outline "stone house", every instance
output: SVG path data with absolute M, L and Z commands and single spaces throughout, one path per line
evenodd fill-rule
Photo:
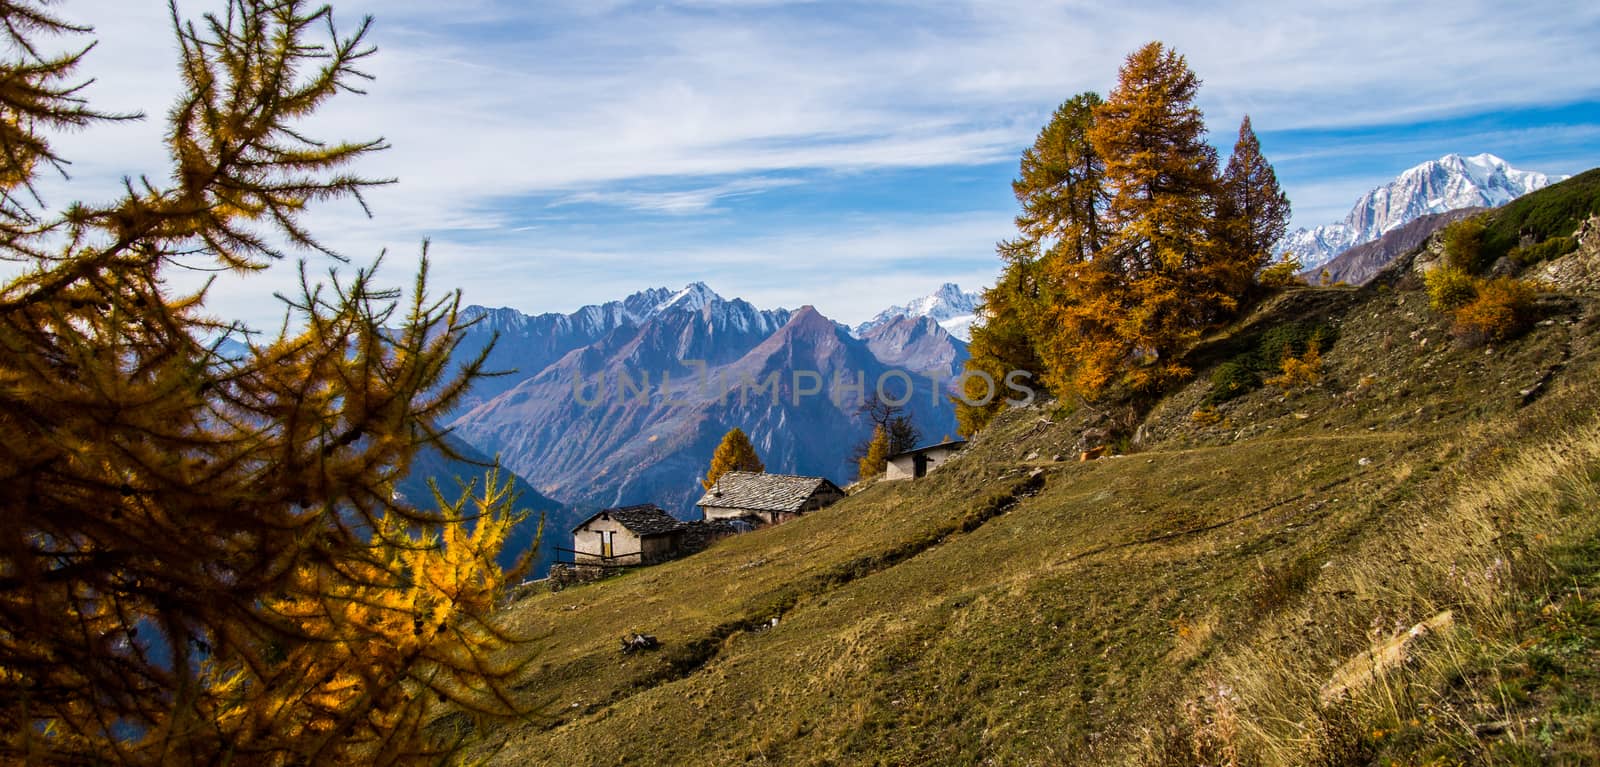
M 778 523 L 827 506 L 845 497 L 844 491 L 825 478 L 777 474 L 742 472 L 726 472 L 697 502 L 706 520 L 732 520 L 745 519 L 764 524 Z
M 672 559 L 678 554 L 684 533 L 684 524 L 653 504 L 644 504 L 600 511 L 573 529 L 573 546 L 574 564 L 616 566 L 653 564 Z
M 884 479 L 895 480 L 921 478 L 964 448 L 966 442 L 962 439 L 915 449 L 894 455 L 889 457 Z

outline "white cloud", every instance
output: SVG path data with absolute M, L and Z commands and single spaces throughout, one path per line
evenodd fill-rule
M 692 215 L 718 213 L 732 197 L 768 192 L 807 172 L 966 166 L 1013 160 L 1054 105 L 1081 89 L 1107 90 L 1124 55 L 1149 39 L 1163 39 L 1185 54 L 1206 83 L 1201 99 L 1215 125 L 1232 125 L 1248 110 L 1259 131 L 1361 125 L 1596 97 L 1600 67 L 1600 8 L 1567 2 L 1493 3 L 1487 1 L 1224 3 L 1201 11 L 1180 3 L 1112 4 L 994 0 L 844 5 L 760 0 L 682 0 L 672 3 L 375 0 L 337 1 L 347 29 L 366 11 L 377 15 L 371 96 L 342 98 L 312 122 L 313 133 L 330 138 L 386 137 L 395 146 L 361 169 L 402 183 L 372 194 L 376 219 L 359 219 L 351 206 L 319 209 L 313 222 L 332 244 L 358 259 L 385 248 L 411 254 L 424 236 L 438 238 L 440 280 L 532 309 L 541 301 L 513 301 L 517 294 L 563 300 L 590 285 L 551 290 L 564 231 L 555 221 L 506 236 L 505 228 L 529 226 L 528 199 Z M 165 177 L 161 122 L 178 80 L 164 3 L 81 0 L 62 7 L 69 16 L 96 23 L 101 44 L 85 66 L 101 79 L 88 93 L 103 109 L 145 109 L 150 120 L 70 134 L 59 142 L 74 164 L 74 185 L 46 184 L 51 202 L 111 197 L 124 174 Z M 831 283 L 828 274 L 770 261 L 814 247 L 850 251 L 866 241 L 887 252 L 929 253 L 924 232 L 937 216 L 912 216 L 879 230 L 821 211 L 813 222 L 781 232 L 734 232 L 712 241 L 671 243 L 671 257 L 711 266 L 720 259 L 787 276 L 786 287 L 747 286 L 772 297 L 868 292 Z M 1322 174 L 1288 189 L 1300 212 L 1340 209 L 1377 182 Z M 962 249 L 981 259 L 1009 227 L 1009 210 L 971 214 L 993 225 L 982 234 L 963 231 Z M 904 267 L 862 250 L 856 268 L 879 268 L 886 281 Z M 617 245 L 597 257 L 658 258 L 656 251 Z M 623 236 L 600 219 L 587 219 L 603 238 Z M 185 14 L 218 5 L 184 0 Z M 557 205 L 550 215 L 578 215 L 573 205 Z M 767 256 L 731 253 L 755 243 Z M 607 273 L 597 289 L 620 292 Z M 287 285 L 282 268 L 264 282 Z

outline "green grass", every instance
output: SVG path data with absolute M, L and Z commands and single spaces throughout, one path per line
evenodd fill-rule
M 1500 257 L 1506 256 L 1519 245 L 1524 235 L 1529 235 L 1537 242 L 1571 235 L 1584 219 L 1600 213 L 1600 169 L 1595 169 L 1515 200 L 1492 212 L 1483 239 L 1481 264 L 1491 264 Z
M 1538 446 L 1593 421 L 1596 367 L 1584 325 L 1560 313 L 1515 343 L 1488 352 L 1452 348 L 1447 329 L 1416 292 L 1308 290 L 1287 292 L 1195 351 L 1197 381 L 1157 403 L 1144 420 L 1142 451 L 1089 463 L 1040 461 L 1033 455 L 1068 454 L 1081 429 L 1105 414 L 1043 406 L 1004 413 L 957 459 L 919 482 L 879 483 L 828 509 L 777 527 L 728 539 L 694 557 L 522 601 L 507 616 L 533 660 L 517 691 L 539 716 L 480 733 L 475 754 L 498 764 L 1193 764 L 1231 756 L 1275 764 L 1348 763 L 1379 758 L 1398 764 L 1506 748 L 1487 735 L 1471 747 L 1431 736 L 1422 705 L 1449 696 L 1446 675 L 1414 677 L 1442 691 L 1399 707 L 1364 697 L 1334 712 L 1316 705 L 1317 689 L 1337 665 L 1386 634 L 1454 604 L 1463 615 L 1451 662 L 1431 661 L 1423 669 L 1459 667 L 1464 701 L 1509 683 L 1522 694 L 1520 721 L 1541 712 L 1561 727 L 1539 754 L 1587 752 L 1594 687 L 1571 670 L 1589 659 L 1592 614 L 1572 605 L 1590 586 L 1568 593 L 1556 572 L 1591 573 L 1596 552 L 1573 543 L 1572 512 L 1465 513 L 1488 488 L 1537 488 L 1555 480 L 1509 481 Z M 1208 395 L 1210 368 L 1259 347 L 1266 330 L 1287 325 L 1327 328 L 1341 340 L 1325 353 L 1325 382 L 1295 396 L 1257 389 L 1218 406 L 1222 422 L 1198 426 L 1188 416 Z M 1539 572 L 1516 581 L 1514 606 L 1453 584 L 1451 567 L 1479 567 L 1492 554 Z M 662 650 L 622 657 L 616 639 L 630 630 L 658 636 Z M 1521 394 L 1548 376 L 1543 397 Z M 1523 510 L 1547 498 L 1530 489 Z

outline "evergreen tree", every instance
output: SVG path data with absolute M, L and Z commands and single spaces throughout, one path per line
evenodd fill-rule
M 1107 200 L 1104 185 L 1104 162 L 1091 144 L 1088 134 L 1094 120 L 1094 111 L 1104 103 L 1098 93 L 1084 92 L 1062 104 L 1022 156 L 1019 176 L 1012 184 L 1014 194 L 1022 209 L 1015 221 L 1020 235 L 1017 241 L 1002 246 L 1002 250 L 1039 252 L 1041 244 L 1049 243 L 1045 259 L 1076 263 L 1087 259 L 1102 246 L 1100 214 Z
M 881 475 L 885 472 L 889 454 L 889 438 L 887 430 L 882 426 L 876 426 L 866 454 L 860 459 L 858 467 L 859 478 L 865 480 Z
M 1038 317 L 1042 310 L 1034 274 L 1038 269 L 1038 264 L 1015 261 L 1006 265 L 995 285 L 984 290 L 980 312 L 982 319 L 973 325 L 968 350 L 970 355 L 965 364 L 964 396 L 953 397 L 960 435 L 970 436 L 986 426 L 1003 407 L 1009 394 L 1004 385 L 1006 375 L 1013 370 L 1027 371 L 1036 375 L 1045 368 L 1035 348 L 1039 333 Z
M 702 483 L 703 489 L 710 490 L 722 475 L 730 471 L 757 472 L 764 472 L 765 467 L 745 433 L 736 426 L 726 434 L 714 453 L 710 466 Z
M 224 11 L 191 25 L 173 16 L 184 87 L 165 130 L 173 163 L 170 184 L 139 178 L 108 204 L 77 203 L 55 214 L 28 192 L 38 173 L 64 161 L 51 148 L 47 131 L 89 125 L 102 118 L 81 101 L 75 71 L 85 55 L 40 56 L 52 36 L 89 32 L 52 17 L 41 2 L 6 0 L 0 3 L 10 58 L 0 61 L 0 152 L 4 257 L 30 265 L 0 292 L 0 642 L 0 761 L 36 764 L 435 764 L 449 745 L 424 727 L 442 701 L 478 713 L 517 713 L 503 685 L 518 668 L 503 661 L 509 641 L 491 619 L 504 574 L 494 560 L 515 517 L 506 488 L 493 472 L 457 499 L 416 506 L 393 491 L 420 446 L 444 446 L 434 420 L 459 402 L 484 358 L 452 373 L 447 362 L 466 331 L 457 296 L 426 298 L 426 259 L 409 300 L 377 284 L 371 268 L 320 287 L 307 280 L 277 336 L 261 338 L 205 315 L 205 293 L 178 295 L 167 280 L 177 266 L 256 272 L 295 249 L 329 252 L 302 226 L 301 215 L 314 200 L 355 199 L 375 182 L 343 170 L 384 143 L 313 141 L 304 122 L 325 102 L 363 81 L 367 25 L 339 36 L 331 10 L 295 0 L 230 0 Z M 245 341 L 250 351 L 239 358 L 218 354 L 219 337 Z
M 1253 131 L 1250 119 L 1247 115 L 1241 124 L 1237 141 L 1220 181 L 1216 212 L 1218 239 L 1225 250 L 1221 257 L 1231 265 L 1229 290 L 1242 292 L 1259 272 L 1270 264 L 1272 247 L 1286 235 L 1291 215 L 1290 201 L 1279 186 L 1274 169 L 1261 153 L 1259 141 Z
M 1226 267 L 1215 256 L 1217 249 L 1210 238 L 1217 173 L 1215 150 L 1205 142 L 1204 118 L 1194 101 L 1200 82 L 1182 56 L 1154 41 L 1131 54 L 1120 71 L 1118 84 L 1098 110 L 1088 134 L 1095 152 L 1103 159 L 1109 200 L 1105 212 L 1106 243 L 1086 270 L 1077 275 L 1066 300 L 1076 307 L 1063 318 L 1061 332 L 1087 331 L 1089 340 L 1079 351 L 1070 377 L 1091 395 L 1106 385 L 1118 371 L 1134 390 L 1149 390 L 1188 373 L 1175 356 L 1208 322 L 1237 306 L 1237 299 L 1227 293 Z
M 867 416 L 870 422 L 885 429 L 889 439 L 888 455 L 892 455 L 914 449 L 921 440 L 921 433 L 912 416 L 902 406 L 891 403 L 879 397 L 876 392 L 869 392 L 858 411 Z M 870 449 L 871 437 L 856 445 L 852 453 L 852 458 L 858 461 Z
M 1011 186 L 1022 210 L 1015 220 L 1019 236 L 1000 243 L 996 249 L 1006 265 L 996 285 L 983 292 L 983 320 L 973 327 L 964 397 L 954 397 L 960 433 L 970 435 L 988 423 L 1003 406 L 1008 394 L 1003 383 L 1009 372 L 1021 370 L 1037 376 L 1047 367 L 1040 350 L 1051 348 L 1058 334 L 1052 320 L 1054 308 L 1063 297 L 1057 285 L 1079 264 L 1086 262 L 1102 245 L 1100 215 L 1106 201 L 1103 164 L 1087 137 L 1095 110 L 1103 102 L 1097 94 L 1088 91 L 1063 102 L 1021 158 L 1018 177 Z

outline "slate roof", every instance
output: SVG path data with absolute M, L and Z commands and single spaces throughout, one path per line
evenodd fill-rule
M 941 448 L 958 449 L 966 444 L 966 440 L 960 440 L 958 439 L 922 447 L 889 456 L 889 460 L 903 456 L 916 454 L 930 451 Z
M 819 489 L 826 486 L 843 496 L 843 491 L 825 478 L 763 473 L 739 472 L 727 472 L 720 477 L 715 485 L 698 501 L 697 505 L 771 512 L 798 512 Z
M 647 536 L 675 532 L 683 527 L 683 523 L 653 504 L 643 504 L 604 510 L 590 517 L 576 527 L 574 531 L 582 528 L 591 522 L 603 516 L 609 516 L 631 532 L 641 536 Z

